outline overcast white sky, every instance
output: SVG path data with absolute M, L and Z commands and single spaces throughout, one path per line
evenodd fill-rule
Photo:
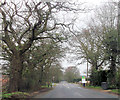
M 110 2 L 114 1 L 118 2 L 118 0 L 73 0 L 71 1 L 82 2 L 86 2 L 87 4 L 87 6 L 92 7 L 100 6 L 102 4 L 109 1 Z M 69 62 L 71 61 L 68 59 L 73 59 L 73 55 L 69 54 L 66 54 L 66 56 L 64 59 L 63 58 L 61 63 L 62 67 L 66 68 L 70 66 L 75 66 L 77 63 L 78 62 L 80 61 Z M 82 28 L 82 25 L 84 27 L 86 20 L 89 20 L 90 14 L 91 13 L 87 14 L 81 13 L 77 15 L 80 15 L 81 24 L 82 23 L 80 27 Z M 82 64 L 76 67 L 80 68 L 79 69 L 81 74 L 84 74 L 82 73 L 86 72 L 87 64 L 85 63 L 83 64 Z M 53 1 L 51 0 L 42 0 L 43 1 Z M 19 0 L 12 0 L 13 1 L 21 1 Z M 58 0 L 53 0 L 56 1 L 62 2 Z M 67 0 L 63 0 L 61 1 L 66 1 L 67 3 Z M 0 0 L 0 1 L 4 1 L 5 0 Z M 10 1 L 10 0 L 6 0 L 6 1 Z M 36 0 L 36 1 L 40 1 L 40 0 Z M 90 69 L 90 64 L 89 67 Z

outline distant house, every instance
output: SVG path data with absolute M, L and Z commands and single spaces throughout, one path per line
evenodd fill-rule
M 2 85 L 6 85 L 7 82 L 8 84 L 9 79 L 8 75 L 2 75 L 2 77 L 0 77 L 0 82 L 2 82 Z
M 71 66 L 69 67 L 64 71 L 68 72 L 72 70 L 72 69 L 76 69 L 76 67 L 75 66 Z

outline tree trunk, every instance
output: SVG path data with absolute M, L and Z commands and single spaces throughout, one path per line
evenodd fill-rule
M 43 72 L 44 70 L 42 65 L 41 69 L 40 80 L 39 81 L 41 85 L 42 83 L 43 79 L 42 81 L 43 77 Z
M 22 55 L 19 54 L 21 53 L 16 53 L 18 54 L 14 54 L 12 57 L 11 64 L 10 68 L 11 66 L 10 71 L 10 76 L 9 87 L 8 91 L 9 89 L 9 92 L 20 91 L 21 87 L 22 77 L 23 61 L 23 59 Z
M 115 56 L 111 56 L 111 62 L 110 60 L 111 64 L 110 67 L 110 71 L 108 75 L 108 79 L 109 85 L 114 86 L 112 85 L 116 85 L 116 77 L 115 79 L 116 75 L 116 63 L 115 65 L 116 61 L 116 57 Z
M 111 56 L 111 64 L 110 69 L 111 73 L 113 76 L 114 77 L 115 77 L 116 71 L 116 56 Z

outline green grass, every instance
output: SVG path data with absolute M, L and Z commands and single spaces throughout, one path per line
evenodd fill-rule
M 120 89 L 112 89 L 111 92 L 120 94 Z
M 85 86 L 88 88 L 98 89 L 102 89 L 102 87 L 98 86 Z M 110 88 L 111 92 L 115 93 L 120 94 L 120 89 L 111 89 Z M 108 88 L 108 90 L 109 90 L 109 89 Z
M 49 87 L 48 86 L 48 85 L 42 85 L 41 87 L 44 88 L 52 88 L 50 87 L 52 86 L 50 84 Z M 53 84 L 55 85 L 52 85 L 53 86 L 56 86 L 56 83 Z
M 44 88 L 48 88 L 52 87 L 49 85 L 49 87 L 48 86 L 48 85 L 43 85 L 40 87 Z
M 29 96 L 29 94 L 25 92 L 17 92 L 7 93 L 3 92 L 1 96 L 0 94 L 0 97 L 5 98 L 9 98 L 14 95 L 20 96 L 21 94 L 23 97 L 28 96 Z
M 99 86 L 85 86 L 88 88 L 100 89 L 103 89 Z

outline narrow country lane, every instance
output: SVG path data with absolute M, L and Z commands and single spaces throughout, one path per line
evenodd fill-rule
M 57 85 L 54 89 L 47 93 L 43 95 L 38 95 L 34 98 L 118 98 L 118 96 L 117 96 L 110 94 L 97 91 L 89 89 L 86 89 L 78 86 L 77 84 L 73 84 L 65 82 L 62 82 L 58 84 Z

